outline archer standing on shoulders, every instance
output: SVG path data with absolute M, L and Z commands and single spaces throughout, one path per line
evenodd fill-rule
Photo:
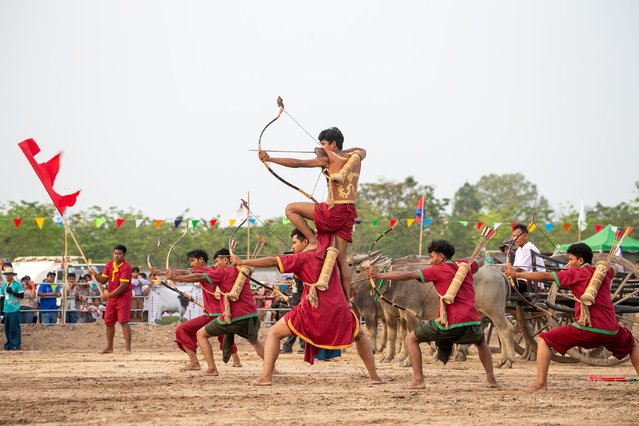
M 132 267 L 125 259 L 127 251 L 125 245 L 116 245 L 113 250 L 113 259 L 107 263 L 101 275 L 94 269 L 89 268 L 89 273 L 94 280 L 101 284 L 108 283 L 108 287 L 102 294 L 101 299 L 106 302 L 106 309 L 104 315 L 104 321 L 106 328 L 106 332 L 107 346 L 100 352 L 104 354 L 113 352 L 113 344 L 115 332 L 115 323 L 117 322 L 121 324 L 125 347 L 125 353 L 131 353 L 131 333 L 130 320 L 132 300 L 132 286 L 131 282 L 132 274 Z
M 342 284 L 346 299 L 350 298 L 350 289 L 351 273 L 346 260 L 348 243 L 352 243 L 352 233 L 355 220 L 357 216 L 356 203 L 356 196 L 362 160 L 366 157 L 366 150 L 359 148 L 352 148 L 343 152 L 344 136 L 338 128 L 332 127 L 321 132 L 318 137 L 321 145 L 320 154 L 314 159 L 306 160 L 290 158 L 273 158 L 265 151 L 259 151 L 258 155 L 262 162 L 272 162 L 286 167 L 297 168 L 312 168 L 319 167 L 328 171 L 328 201 L 319 203 L 299 202 L 288 204 L 285 211 L 287 217 L 309 242 L 306 251 L 314 251 L 317 247 L 317 239 L 306 220 L 313 220 L 318 233 L 335 234 L 338 253 L 337 259 Z

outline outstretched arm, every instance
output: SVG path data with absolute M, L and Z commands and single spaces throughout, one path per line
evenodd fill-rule
M 259 151 L 258 155 L 261 161 L 266 162 L 270 162 L 281 165 L 286 167 L 295 168 L 314 168 L 316 167 L 327 168 L 329 165 L 328 157 L 317 157 L 313 159 L 307 159 L 307 160 L 291 158 L 276 158 L 272 157 L 265 151 Z
M 202 273 L 183 274 L 178 270 L 166 270 L 165 273 L 167 279 L 170 280 L 180 282 L 186 282 L 190 283 L 204 281 L 202 280 L 207 280 L 207 275 Z
M 554 281 L 554 277 L 552 273 L 548 272 L 519 272 L 517 268 L 508 266 L 510 267 L 506 267 L 504 273 L 509 277 L 517 279 L 520 278 L 533 281 L 550 282 Z
M 238 266 L 245 266 L 261 268 L 269 267 L 278 266 L 277 257 L 268 257 L 253 259 L 241 259 L 236 255 L 232 255 L 230 258 L 231 263 Z
M 380 272 L 375 272 L 373 268 L 369 266 L 366 270 L 367 274 L 369 278 L 378 279 L 386 279 L 398 281 L 419 280 L 420 276 L 418 270 L 410 271 L 395 271 L 382 273 Z

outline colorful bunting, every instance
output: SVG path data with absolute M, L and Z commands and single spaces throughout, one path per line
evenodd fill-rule
M 362 223 L 362 220 L 355 220 L 355 224 L 358 225 Z
M 194 220 L 191 220 L 191 227 L 194 229 L 198 226 L 199 222 L 200 221 L 196 219 L 192 219 Z
M 100 228 L 106 222 L 106 218 L 104 217 L 99 217 L 95 219 L 95 224 L 96 228 Z
M 598 233 L 603 227 L 603 225 L 601 224 L 595 224 L 595 233 Z
M 250 224 L 254 224 L 256 223 L 256 219 L 252 217 L 250 219 L 249 217 L 249 222 Z
M 411 227 L 416 220 L 415 218 L 409 218 L 411 219 L 407 219 L 407 227 Z
M 120 229 L 125 220 L 126 219 L 121 218 L 117 218 L 116 221 L 116 228 L 119 229 Z
M 551 232 L 551 231 L 555 225 L 553 223 L 549 223 L 545 225 L 545 229 L 547 233 Z
M 229 226 L 232 227 L 235 225 L 236 221 L 235 219 L 230 219 L 229 222 Z
M 457 221 L 465 227 L 467 227 L 468 223 L 468 221 Z
M 35 221 L 39 229 L 42 229 L 45 219 L 44 217 L 38 217 L 40 218 L 35 218 Z
M 141 224 L 146 220 L 143 219 L 135 219 L 135 224 L 136 228 L 139 228 Z
M 178 219 L 177 219 L 173 221 L 174 223 L 174 228 L 178 228 L 182 222 L 182 220 Z
M 432 218 L 425 218 L 424 221 L 424 227 L 428 227 L 433 220 Z
M 211 219 L 209 223 L 211 228 L 214 228 L 216 226 L 217 222 L 217 220 L 215 219 Z
M 371 222 L 371 226 L 374 227 L 378 226 L 380 222 L 380 220 L 372 220 Z
M 389 224 L 391 228 L 393 228 L 397 225 L 398 221 L 398 219 L 391 219 L 390 221 L 389 219 Z
M 14 223 L 16 228 L 19 228 L 22 221 L 22 219 L 20 218 L 14 218 Z
M 514 229 L 514 227 L 518 224 L 514 223 L 511 223 L 511 229 L 515 230 Z
M 476 225 L 478 230 L 481 229 L 481 228 L 484 224 L 484 222 L 477 222 Z
M 526 229 L 528 229 L 528 233 L 532 233 L 537 227 L 537 224 L 533 222 L 534 223 L 529 224 L 528 228 Z
M 162 220 L 156 219 L 158 220 L 154 220 L 154 223 L 157 229 L 160 229 L 161 226 L 164 222 L 164 220 Z
M 568 232 L 571 226 L 571 224 L 569 223 L 565 223 L 564 222 L 563 227 L 564 232 Z
M 282 219 L 282 224 L 285 225 L 287 225 L 291 223 L 289 219 L 285 218 Z

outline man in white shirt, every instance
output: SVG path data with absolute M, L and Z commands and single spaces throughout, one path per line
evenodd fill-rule
M 518 224 L 513 227 L 512 236 L 514 243 L 518 248 L 516 252 L 513 265 L 518 272 L 541 272 L 545 271 L 545 265 L 541 257 L 535 256 L 534 264 L 535 266 L 533 269 L 533 256 L 531 253 L 539 254 L 539 251 L 535 245 L 528 240 L 528 228 L 522 224 Z M 517 284 L 521 293 L 533 291 L 533 287 L 529 286 L 527 280 L 519 279 Z M 538 289 L 543 289 L 543 283 L 534 283 Z

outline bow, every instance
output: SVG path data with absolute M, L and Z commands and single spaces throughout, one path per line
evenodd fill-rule
M 307 198 L 311 200 L 315 203 L 318 203 L 316 199 L 312 195 L 295 185 L 289 182 L 272 170 L 268 161 L 262 161 L 262 162 L 269 172 L 280 181 L 291 188 L 301 193 Z M 282 98 L 278 96 L 277 103 L 279 110 L 277 116 L 268 123 L 263 129 L 260 134 L 258 141 L 258 151 L 262 151 L 261 144 L 261 140 L 263 135 L 268 127 L 278 119 L 284 111 L 284 106 Z
M 179 290 L 172 281 L 168 280 L 170 284 L 168 284 L 162 280 L 158 280 L 160 284 L 172 291 L 173 291 L 185 298 L 195 305 L 201 308 L 207 315 L 209 314 L 205 307 L 194 299 L 194 298 L 186 293 Z M 151 272 L 154 268 L 151 263 L 151 255 L 159 249 L 160 245 L 160 237 L 158 234 L 157 239 L 157 243 L 156 245 L 147 256 L 147 266 Z M 184 237 L 185 232 L 171 247 L 167 256 L 166 265 L 166 269 L 169 270 L 169 261 L 170 253 L 173 248 L 177 243 L 180 240 Z

